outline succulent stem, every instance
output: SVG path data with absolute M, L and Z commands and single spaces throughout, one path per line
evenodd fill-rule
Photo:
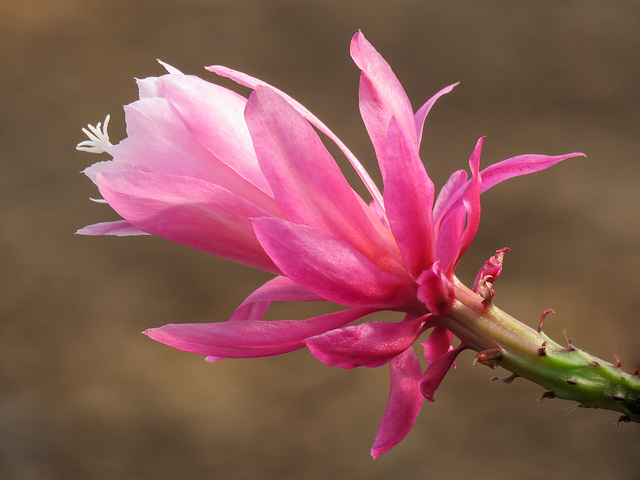
M 494 368 L 499 366 L 519 376 L 535 382 L 547 390 L 546 398 L 559 398 L 576 401 L 584 407 L 606 409 L 622 413 L 619 421 L 629 421 L 640 422 L 640 377 L 636 374 L 629 374 L 622 371 L 619 364 L 613 364 L 592 356 L 570 344 L 563 346 L 549 338 L 542 330 L 538 331 L 526 325 L 499 309 L 491 302 L 483 302 L 483 298 L 455 279 L 455 299 L 449 306 L 442 324 L 477 353 L 476 361 Z

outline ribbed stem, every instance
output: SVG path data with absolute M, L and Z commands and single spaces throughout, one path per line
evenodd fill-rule
M 571 345 L 562 346 L 549 338 L 544 332 L 533 329 L 505 313 L 490 302 L 483 302 L 483 298 L 456 280 L 454 285 L 455 299 L 448 308 L 443 325 L 474 350 L 479 352 L 476 358 L 479 362 L 494 368 L 498 365 L 515 374 L 539 384 L 547 390 L 546 396 L 578 401 L 584 407 L 601 408 L 619 412 L 624 415 L 619 420 L 640 422 L 640 379 L 637 372 L 632 375 L 623 372 L 620 367 L 595 357 Z

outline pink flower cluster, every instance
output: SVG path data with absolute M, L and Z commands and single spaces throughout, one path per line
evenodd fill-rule
M 359 31 L 352 39 L 351 56 L 361 71 L 359 100 L 361 114 L 378 160 L 384 184 L 382 194 L 348 148 L 320 121 L 295 100 L 262 81 L 218 65 L 207 69 L 252 89 L 249 98 L 167 66 L 168 75 L 139 80 L 140 99 L 125 107 L 128 137 L 116 145 L 110 144 L 105 127 L 90 127 L 89 140 L 80 144 L 79 149 L 112 155 L 113 160 L 95 164 L 84 171 L 98 186 L 104 199 L 124 220 L 87 226 L 78 233 L 123 235 L 150 234 L 272 273 L 276 276 L 248 296 L 227 322 L 200 324 L 172 324 L 146 331 L 147 336 L 178 349 L 206 355 L 208 360 L 276 355 L 306 347 L 324 364 L 346 368 L 391 366 L 391 392 L 371 452 L 375 458 L 400 442 L 413 426 L 424 400 L 433 401 L 433 394 L 460 351 L 468 346 L 464 339 L 454 348 L 454 335 L 440 324 L 455 296 L 455 268 L 476 234 L 480 218 L 480 194 L 505 179 L 542 170 L 577 154 L 557 156 L 525 155 L 514 157 L 480 170 L 481 137 L 469 158 L 470 178 L 465 171 L 455 171 L 437 194 L 418 153 L 425 119 L 437 99 L 452 90 L 455 84 L 441 90 L 414 113 L 410 101 L 390 67 Z M 262 320 L 272 301 L 326 301 L 346 307 L 336 312 L 303 320 Z M 368 203 L 352 189 L 318 135 L 318 131 L 333 141 L 349 160 L 373 198 Z M 480 292 L 501 273 L 500 252 L 482 268 L 473 291 Z M 405 318 L 396 322 L 367 321 L 350 325 L 382 309 L 403 312 Z M 421 337 L 426 370 L 422 366 L 412 345 Z

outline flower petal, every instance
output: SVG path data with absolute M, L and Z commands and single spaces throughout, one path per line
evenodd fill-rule
M 119 172 L 98 173 L 97 180 L 100 191 L 111 207 L 133 225 L 143 231 L 214 255 L 275 273 L 280 272 L 265 253 L 255 237 L 250 218 L 258 216 L 269 216 L 269 212 L 218 186 L 196 178 L 131 170 L 124 170 Z
M 568 154 L 556 156 L 552 156 L 532 154 L 516 156 L 502 161 L 492 165 L 483 170 L 480 174 L 482 179 L 481 192 L 482 193 L 497 184 L 505 180 L 515 177 L 540 171 L 550 167 L 564 160 L 575 157 L 584 156 L 584 153 L 576 152 Z
M 247 102 L 246 98 L 226 88 L 211 83 L 191 75 L 165 75 L 158 80 L 160 93 L 169 103 L 189 131 L 197 138 L 199 142 L 217 158 L 241 176 L 271 196 L 271 190 L 259 167 L 247 126 L 244 119 L 244 109 Z
M 142 231 L 125 220 L 117 220 L 119 221 L 105 222 L 86 226 L 78 230 L 76 233 L 84 235 L 109 235 L 122 236 L 143 235 L 147 235 L 148 233 Z
M 279 276 L 268 281 L 248 296 L 238 307 L 234 312 L 229 320 L 261 320 L 264 314 L 272 301 L 286 301 L 290 302 L 305 301 L 325 301 L 325 299 L 297 284 L 287 277 Z
M 378 219 L 351 187 L 315 131 L 307 121 L 277 93 L 266 87 L 257 87 L 248 101 L 245 114 L 260 166 L 270 185 L 280 208 L 287 220 L 295 223 L 304 224 L 347 241 L 370 259 L 391 258 L 391 251 L 396 251 L 393 241 Z
M 425 316 L 394 323 L 386 322 L 369 322 L 358 325 L 331 330 L 321 335 L 308 338 L 305 343 L 313 355 L 328 366 L 337 366 L 348 369 L 354 368 L 359 366 L 376 367 L 386 364 L 405 350 L 410 347 L 423 330 L 425 322 Z
M 115 162 L 129 164 L 140 170 L 194 177 L 213 183 L 235 193 L 277 215 L 277 206 L 273 198 L 244 178 L 204 147 L 182 121 L 165 98 L 144 98 L 125 107 L 128 137 L 109 149 L 109 153 L 114 157 Z
M 420 392 L 420 384 L 422 372 L 417 356 L 413 348 L 409 348 L 391 361 L 390 367 L 391 381 L 389 399 L 381 420 L 371 452 L 371 456 L 375 459 L 399 443 L 409 432 L 415 423 L 423 403 L 424 398 Z
M 385 163 L 387 172 L 383 194 L 390 228 L 401 252 L 405 267 L 411 276 L 415 278 L 435 261 L 435 238 L 433 226 L 432 211 L 434 196 L 434 185 L 429 177 L 419 156 L 416 147 L 393 116 L 390 123 L 385 154 Z
M 257 237 L 264 249 L 281 271 L 295 282 L 326 299 L 345 306 L 368 306 L 380 308 L 406 307 L 411 298 L 411 279 L 402 279 L 382 269 L 380 265 L 373 263 L 347 242 L 304 225 L 300 225 L 274 218 L 255 218 L 254 225 Z
M 459 83 L 455 83 L 446 87 L 442 89 L 433 96 L 416 112 L 415 116 L 416 132 L 417 130 L 418 147 L 420 147 L 424 125 L 424 123 L 429 112 L 437 100 L 442 96 L 452 91 Z
M 454 363 L 456 358 L 463 350 L 467 348 L 466 344 L 461 344 L 460 346 L 443 354 L 430 364 L 425 373 L 420 384 L 420 390 L 425 399 L 430 402 L 434 401 L 434 394 L 447 373 Z
M 447 273 L 452 274 L 455 269 L 460 258 L 471 244 L 479 228 L 481 212 L 480 196 L 481 190 L 481 177 L 479 171 L 480 158 L 484 137 L 481 137 L 478 141 L 470 158 L 469 163 L 470 169 L 472 173 L 472 177 L 468 182 L 462 201 L 467 214 L 466 219 L 466 224 L 461 238 L 457 256 L 452 264 L 448 268 Z
M 222 66 L 214 65 L 205 68 L 216 74 L 230 79 L 240 84 L 253 89 L 257 88 L 258 86 L 269 87 L 280 95 L 296 110 L 315 127 L 335 143 L 347 158 L 366 187 L 372 196 L 378 203 L 382 205 L 382 195 L 364 167 L 355 156 L 337 136 L 324 124 L 307 109 L 298 102 L 283 92 L 275 88 L 262 80 L 252 77 L 244 73 Z
M 415 120 L 411 104 L 402 86 L 389 65 L 359 30 L 352 39 L 350 50 L 352 58 L 361 71 L 359 96 L 360 100 L 360 112 L 373 145 L 378 159 L 386 158 L 386 148 L 387 134 L 391 118 L 395 117 L 401 129 L 405 131 L 411 143 L 417 147 L 418 143 Z M 386 179 L 386 164 L 381 161 L 380 166 L 383 178 Z
M 441 326 L 435 326 L 427 339 L 421 343 L 424 349 L 424 354 L 427 365 L 431 365 L 441 356 L 451 350 L 451 344 L 453 340 L 453 333 Z
M 305 339 L 332 329 L 344 326 L 372 312 L 372 309 L 349 309 L 303 320 L 259 321 L 245 321 L 193 324 L 171 324 L 146 330 L 144 334 L 157 341 L 181 350 L 215 357 L 234 358 L 247 358 L 277 355 L 303 348 Z

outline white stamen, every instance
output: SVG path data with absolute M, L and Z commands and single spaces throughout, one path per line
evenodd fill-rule
M 110 118 L 110 115 L 107 115 L 103 124 L 99 121 L 96 126 L 87 125 L 87 128 L 83 128 L 82 131 L 86 134 L 89 139 L 79 143 L 76 147 L 77 150 L 93 153 L 105 153 L 109 147 L 113 146 L 110 142 L 107 130 Z

